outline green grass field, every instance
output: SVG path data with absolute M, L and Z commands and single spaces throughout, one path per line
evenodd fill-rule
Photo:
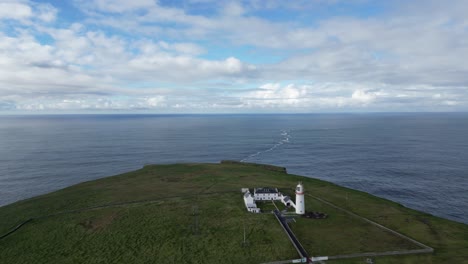
M 393 202 L 318 180 L 266 169 L 261 166 L 233 164 L 194 164 L 150 165 L 136 171 L 80 184 L 51 193 L 22 201 L 0 208 L 0 236 L 28 218 L 36 218 L 0 241 L 0 263 L 257 263 L 298 258 L 297 253 L 272 214 L 252 214 L 245 211 L 240 187 L 276 187 L 290 194 L 299 180 L 303 182 L 307 192 L 393 229 L 434 248 L 436 252 L 426 255 L 382 257 L 375 258 L 375 263 L 468 263 L 468 226 L 412 210 Z M 405 249 L 413 249 L 417 246 L 310 197 L 306 197 L 307 210 L 326 212 L 330 216 L 326 219 L 316 220 L 300 218 L 290 226 L 311 256 Z M 365 258 L 329 261 L 335 263 L 363 263 Z M 265 211 L 271 210 L 273 205 L 263 204 Z

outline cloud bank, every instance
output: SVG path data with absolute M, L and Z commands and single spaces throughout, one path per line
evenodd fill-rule
M 108 1 L 36 2 L 24 0 L 8 0 L 0 2 L 0 113 L 22 112 L 149 112 L 153 113 L 180 112 L 188 113 L 249 112 L 446 111 L 468 111 L 468 103 L 468 19 L 462 10 L 468 10 L 468 2 L 455 0 L 448 5 L 438 1 L 393 1 L 389 3 L 362 1 L 300 1 L 292 3 L 281 1 L 184 1 L 180 3 L 146 0 L 124 1 Z

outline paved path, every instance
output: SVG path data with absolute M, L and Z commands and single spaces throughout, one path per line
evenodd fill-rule
M 275 216 L 293 244 L 293 245 L 299 254 L 301 258 L 303 258 L 308 259 L 308 255 L 306 251 L 294 234 L 287 223 L 285 219 L 281 214 L 279 210 L 274 210 L 274 212 L 273 212 Z

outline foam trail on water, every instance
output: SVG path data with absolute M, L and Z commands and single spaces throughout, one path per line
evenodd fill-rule
M 265 150 L 256 152 L 257 153 L 252 154 L 241 160 L 239 161 L 244 162 L 254 157 L 256 157 L 262 154 L 262 153 L 266 153 L 271 151 L 284 144 L 289 143 L 290 136 L 289 131 L 283 130 L 282 129 L 281 134 L 282 138 L 275 144 L 271 147 Z

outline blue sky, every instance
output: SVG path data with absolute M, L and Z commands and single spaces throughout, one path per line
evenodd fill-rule
M 0 0 L 0 113 L 310 113 L 319 112 L 468 111 L 468 18 L 463 10 L 468 10 L 468 1 L 454 0 L 448 5 L 436 0 L 415 1 L 325 0 L 289 1 L 276 0 L 228 1 L 197 0 L 175 1 L 135 0 L 56 1 Z

